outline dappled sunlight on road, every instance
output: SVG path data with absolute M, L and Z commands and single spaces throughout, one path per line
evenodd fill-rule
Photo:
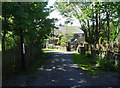
M 97 79 L 97 81 L 98 79 L 99 81 L 99 77 L 97 78 L 96 76 L 92 78 L 92 80 L 90 79 L 89 79 L 88 75 L 87 75 L 83 72 L 79 66 L 72 61 L 72 54 L 76 52 L 74 51 L 70 52 L 56 51 L 51 50 L 47 50 L 47 52 L 51 52 L 52 53 L 52 57 L 45 65 L 40 68 L 38 68 L 38 71 L 33 75 L 34 76 L 30 78 L 28 82 L 26 82 L 26 85 L 31 86 L 70 86 L 72 88 L 84 86 L 91 86 L 95 85 L 97 86 L 98 84 L 103 85 L 102 81 L 101 82 L 101 84 L 98 83 L 100 82 L 98 81 L 97 82 L 93 79 Z M 104 82 L 105 85 L 108 85 L 109 82 Z M 97 84 L 95 84 L 92 84 L 91 80 L 92 81 L 95 81 L 93 82 Z M 104 80 L 102 79 L 100 79 L 101 80 Z
M 44 50 L 42 51 L 50 52 L 56 54 L 72 54 L 76 52 L 78 51 L 65 51 L 67 52 L 63 51 L 59 51 L 49 50 Z
M 30 79 L 32 80 L 28 82 L 27 85 L 36 86 L 46 86 L 44 85 L 49 86 L 75 86 L 73 85 L 80 86 L 84 86 L 82 85 L 87 86 L 89 84 L 86 76 L 80 68 L 73 62 L 71 57 L 74 52 L 75 54 L 75 51 L 70 52 L 56 51 L 50 50 L 46 50 L 44 51 L 51 52 L 52 54 L 52 59 L 49 60 L 43 67 L 44 68 L 40 68 L 39 67 L 38 72 L 36 72 L 34 76 L 35 76 L 34 79 Z

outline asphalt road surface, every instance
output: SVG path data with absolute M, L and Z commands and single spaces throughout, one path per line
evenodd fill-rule
M 89 76 L 84 73 L 72 60 L 72 54 L 75 52 L 69 52 L 55 51 L 47 50 L 47 52 L 51 52 L 53 54 L 51 59 L 46 63 L 44 65 L 41 69 L 40 67 L 37 72 L 31 76 L 29 76 L 25 82 L 19 85 L 26 86 L 39 86 L 43 87 L 44 86 L 48 87 L 51 86 L 55 86 L 59 87 L 61 86 L 74 88 L 75 87 L 90 87 L 90 88 L 94 86 L 105 87 L 111 88 L 116 87 L 120 86 L 119 85 L 119 81 L 120 82 L 118 77 L 114 77 L 110 75 L 94 76 Z M 8 83 L 9 85 L 14 86 L 14 82 L 13 84 L 12 82 L 13 85 L 9 84 L 9 81 Z M 26 77 L 25 75 L 24 79 Z

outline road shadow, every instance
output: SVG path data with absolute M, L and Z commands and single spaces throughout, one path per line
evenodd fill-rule
M 38 68 L 38 73 L 37 71 L 31 79 L 31 81 L 27 82 L 26 85 L 33 86 L 75 86 L 73 87 L 78 86 L 88 86 L 89 83 L 88 82 L 86 74 L 84 74 L 84 73 L 72 60 L 72 54 L 76 52 L 74 51 L 68 52 L 58 51 L 48 50 L 44 50 L 47 52 L 51 52 L 53 54 L 52 59 L 49 60 L 42 68 Z
M 77 51 L 71 51 L 67 52 L 61 51 L 48 50 L 44 50 L 44 51 L 52 53 L 52 55 L 51 59 L 48 60 L 42 67 L 38 68 L 38 71 L 32 75 L 27 78 L 27 80 L 26 80 L 17 86 L 29 86 L 36 87 L 36 86 L 43 87 L 69 87 L 73 88 L 78 87 L 88 87 L 86 88 L 99 87 L 100 85 L 100 88 L 114 88 L 119 86 L 119 82 L 117 78 L 114 78 L 106 76 L 96 77 L 98 76 L 90 77 L 83 72 L 82 69 L 80 69 L 78 65 L 73 62 L 72 58 L 72 54 L 76 52 Z M 17 81 L 13 80 L 15 81 L 10 84 L 5 86 L 16 86 L 14 83 Z M 22 76 L 21 79 L 23 79 Z

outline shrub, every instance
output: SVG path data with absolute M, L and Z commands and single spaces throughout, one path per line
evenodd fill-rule
M 83 44 L 88 44 L 88 42 L 84 41 Z
M 116 68 L 113 60 L 107 59 L 99 59 L 97 62 L 97 63 L 99 66 L 100 67 L 104 70 L 111 71 L 117 70 L 116 69 Z
M 57 44 L 58 45 L 60 45 L 60 39 L 58 39 Z
M 92 57 L 91 56 L 90 52 L 88 51 L 86 51 L 85 56 L 88 58 Z
M 59 38 L 57 42 L 58 45 L 60 45 L 62 37 L 63 37 L 63 36 L 62 32 L 59 36 Z
M 48 48 L 52 49 L 56 47 L 55 46 L 54 44 L 50 44 L 49 43 Z
M 63 42 L 61 42 L 61 46 L 66 47 L 67 45 L 67 43 Z
M 102 35 L 99 39 L 99 44 L 101 44 L 103 40 Z

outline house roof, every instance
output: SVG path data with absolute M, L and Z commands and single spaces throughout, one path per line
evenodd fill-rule
M 63 32 L 59 29 L 55 29 L 51 32 L 53 33 L 53 31 L 55 35 L 58 35 L 62 33 Z
M 56 35 L 60 35 L 58 34 L 64 33 L 64 34 L 69 32 L 70 33 L 76 34 L 83 33 L 84 33 L 80 28 L 79 26 L 58 26 L 59 29 L 54 29 L 54 34 Z
M 68 33 L 77 34 L 81 34 L 82 33 L 83 34 L 84 33 L 80 28 L 79 26 L 56 26 L 60 29 L 53 29 L 52 33 L 54 33 L 54 35 L 60 35 L 61 33 L 65 34 Z M 58 39 L 56 37 L 52 37 L 49 39 Z

